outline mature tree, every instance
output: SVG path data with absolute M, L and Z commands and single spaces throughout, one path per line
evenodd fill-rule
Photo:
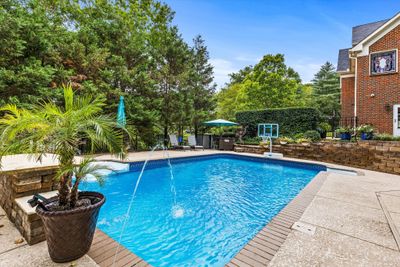
M 298 73 L 291 68 L 285 65 L 283 54 L 271 55 L 264 56 L 262 60 L 253 67 L 248 66 L 236 73 L 230 75 L 231 79 L 229 84 L 218 93 L 218 115 L 224 117 L 234 119 L 234 114 L 239 111 L 250 109 L 258 109 L 275 108 L 295 106 L 305 106 L 307 103 L 306 99 L 309 95 L 309 87 L 303 86 Z
M 211 83 L 206 84 L 210 77 L 206 70 L 201 79 L 195 74 L 202 70 L 198 66 L 202 56 L 207 54 L 205 45 L 197 52 L 197 48 L 192 49 L 183 41 L 178 29 L 172 25 L 174 13 L 169 6 L 155 0 L 135 0 L 113 1 L 79 0 L 60 1 L 48 0 L 5 0 L 0 3 L 0 86 L 0 103 L 14 103 L 23 108 L 46 98 L 57 103 L 62 102 L 62 93 L 58 88 L 61 84 L 70 83 L 78 95 L 88 93 L 105 96 L 107 103 L 105 112 L 116 112 L 119 96 L 124 95 L 127 103 L 126 108 L 128 122 L 132 124 L 136 133 L 137 146 L 154 145 L 157 135 L 179 128 L 190 127 L 194 113 L 199 121 L 209 110 L 212 114 L 213 107 L 199 101 L 200 107 L 194 107 L 194 97 L 210 94 Z M 205 84 L 194 93 L 194 85 L 200 82 Z
M 218 105 L 217 110 L 218 117 L 220 117 L 229 120 L 234 120 L 236 112 L 243 111 L 248 109 L 248 103 L 249 101 L 245 90 L 245 86 L 241 83 L 234 83 L 222 89 L 217 96 Z
M 167 142 L 169 133 L 174 124 L 182 118 L 182 98 L 184 99 L 182 92 L 185 89 L 188 66 L 188 62 L 190 58 L 189 48 L 182 38 L 179 34 L 177 28 L 174 27 L 159 33 L 160 38 L 156 43 L 158 46 L 157 63 L 157 70 L 155 78 L 157 80 L 158 84 L 160 99 L 160 111 L 161 119 L 160 123 L 162 127 L 165 142 Z
M 191 50 L 192 54 L 190 77 L 189 84 L 192 96 L 193 102 L 192 124 L 194 128 L 195 135 L 197 136 L 199 128 L 202 122 L 210 116 L 210 111 L 214 110 L 215 105 L 215 101 L 214 97 L 216 85 L 213 81 L 213 68 L 209 61 L 209 54 L 205 42 L 200 35 L 193 38 L 194 45 Z
M 295 97 L 298 89 L 301 83 L 301 81 L 298 73 L 291 68 L 286 66 L 284 61 L 284 57 L 282 54 L 272 55 L 269 54 L 264 56 L 262 60 L 257 64 L 255 65 L 253 71 L 245 79 L 249 81 L 246 85 L 246 89 L 248 96 L 251 101 L 249 104 L 249 108 L 254 109 L 259 109 L 283 107 L 291 106 L 295 105 Z
M 326 62 L 321 68 L 315 76 L 312 82 L 313 92 L 312 100 L 311 102 L 312 106 L 316 107 L 326 119 L 332 119 L 337 122 L 340 112 L 340 83 L 339 78 L 335 70 L 334 66 L 330 63 Z
M 237 72 L 238 73 L 233 73 L 229 74 L 230 78 L 230 83 L 229 81 L 228 85 L 237 84 L 235 83 L 240 83 L 244 82 L 245 78 L 253 71 L 253 66 L 247 66 L 245 67 Z

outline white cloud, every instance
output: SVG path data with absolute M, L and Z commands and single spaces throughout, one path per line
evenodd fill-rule
M 240 55 L 233 58 L 237 61 L 246 62 L 251 62 L 251 64 L 255 64 L 255 63 L 260 61 L 262 58 L 254 56 L 244 55 Z
M 260 59 L 241 56 L 236 56 L 233 61 L 228 60 L 221 58 L 214 58 L 210 59 L 210 63 L 214 66 L 214 82 L 216 82 L 219 88 L 224 87 L 225 83 L 229 82 L 229 74 L 236 72 L 243 68 L 247 65 L 251 64 L 252 65 L 256 64 Z M 288 61 L 286 64 L 291 67 L 298 72 L 301 78 L 303 83 L 311 82 L 315 75 L 319 70 L 323 63 L 315 63 L 312 58 L 303 58 L 293 62 Z M 247 61 L 250 64 L 242 64 Z
M 234 66 L 233 62 L 220 58 L 213 58 L 215 59 L 210 59 L 211 66 L 212 64 L 214 68 L 214 80 L 218 85 L 218 87 L 222 87 L 225 83 L 229 82 L 229 74 L 235 72 L 236 72 L 240 69 Z
M 309 62 L 307 63 L 303 63 L 287 64 L 290 66 L 296 71 L 298 72 L 301 78 L 303 83 L 306 83 L 311 82 L 314 77 L 314 76 L 319 70 L 323 63 L 315 63 Z

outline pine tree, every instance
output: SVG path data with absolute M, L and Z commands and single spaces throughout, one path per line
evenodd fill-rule
M 200 124 L 210 115 L 210 111 L 214 110 L 215 106 L 215 101 L 214 97 L 216 85 L 213 81 L 213 68 L 209 61 L 209 54 L 204 41 L 200 35 L 198 35 L 193 39 L 194 45 L 192 49 L 192 63 L 193 65 L 190 77 L 190 81 L 193 103 L 193 108 L 192 123 L 194 128 L 194 132 L 197 137 Z
M 315 75 L 315 76 L 312 82 L 313 92 L 312 102 L 312 106 L 316 107 L 326 119 L 331 120 L 336 124 L 339 117 L 340 111 L 340 86 L 339 77 L 335 71 L 334 66 L 330 62 L 326 62 Z

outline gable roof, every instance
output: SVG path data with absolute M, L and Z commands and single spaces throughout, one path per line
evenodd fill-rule
M 396 14 L 396 15 L 389 19 L 374 22 L 360 25 L 356 26 L 352 28 L 352 48 L 339 50 L 337 68 L 337 72 L 345 72 L 349 71 L 350 67 L 350 61 L 349 54 L 355 52 L 360 54 L 358 55 L 368 55 L 369 45 L 385 34 L 394 27 L 400 24 L 400 12 Z
M 347 49 L 340 49 L 338 55 L 337 71 L 340 72 L 345 72 L 349 70 L 350 68 L 349 52 L 349 48 L 345 48 Z
M 358 56 L 364 56 L 369 54 L 369 49 L 370 45 L 374 43 L 382 37 L 388 33 L 400 24 L 400 12 L 390 19 L 385 21 L 381 21 L 382 25 L 381 25 L 351 48 L 349 52 L 351 53 L 354 52 L 358 53 Z M 379 22 L 375 25 L 375 26 L 379 25 Z M 373 27 L 370 28 L 373 29 Z
M 388 19 L 384 20 L 356 26 L 352 28 L 352 46 L 354 46 L 356 45 L 367 37 L 384 24 L 388 21 L 390 20 Z

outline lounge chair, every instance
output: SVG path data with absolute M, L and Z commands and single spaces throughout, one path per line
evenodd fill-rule
M 196 139 L 194 135 L 190 135 L 188 138 L 188 142 L 190 147 L 196 149 L 203 149 L 204 151 L 204 147 L 199 145 L 197 145 Z
M 190 146 L 179 145 L 176 135 L 169 135 L 171 146 L 176 149 L 190 150 Z

